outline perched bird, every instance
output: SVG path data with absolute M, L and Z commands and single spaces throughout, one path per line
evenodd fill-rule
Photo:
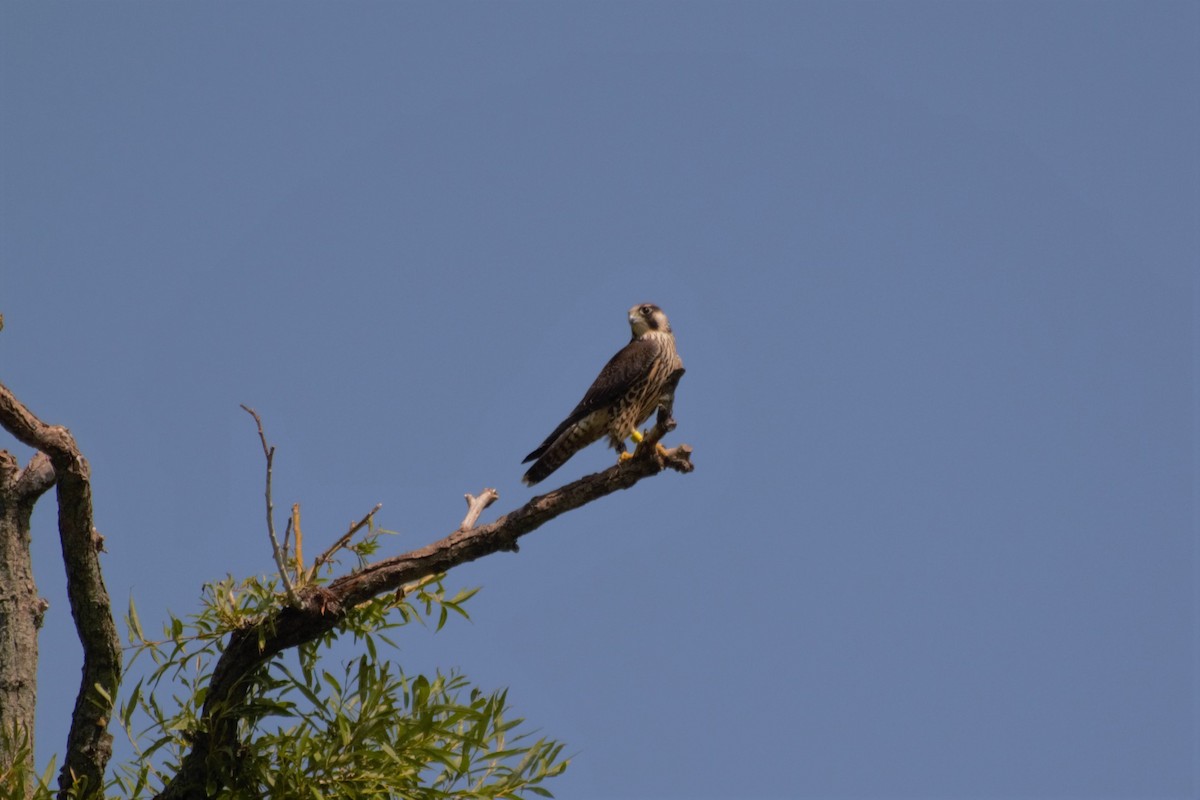
M 628 317 L 632 332 L 632 340 L 609 361 L 576 407 L 542 444 L 525 458 L 522 463 L 535 462 L 524 475 L 523 482 L 531 486 L 547 477 L 578 451 L 607 434 L 610 445 L 621 454 L 621 459 L 627 458 L 625 438 L 640 442 L 642 438 L 638 428 L 659 407 L 670 418 L 676 385 L 684 370 L 667 316 L 657 305 L 640 303 L 629 310 Z

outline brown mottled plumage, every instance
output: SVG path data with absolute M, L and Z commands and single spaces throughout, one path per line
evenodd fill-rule
M 523 462 L 535 461 L 522 479 L 530 486 L 544 479 L 582 448 L 606 435 L 611 446 L 621 453 L 626 451 L 625 441 L 659 407 L 671 413 L 675 387 L 684 370 L 676 349 L 673 333 L 665 313 L 655 304 L 640 304 L 630 309 L 628 316 L 632 332 L 632 340 L 608 362 L 578 405 L 542 444 L 525 458 Z

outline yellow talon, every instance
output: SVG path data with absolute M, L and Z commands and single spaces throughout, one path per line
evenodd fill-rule
M 633 454 L 629 452 L 622 452 L 619 456 L 618 463 L 621 463 L 630 459 L 633 457 Z

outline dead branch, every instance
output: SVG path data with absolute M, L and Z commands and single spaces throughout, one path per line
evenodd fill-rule
M 498 492 L 493 488 L 485 488 L 478 497 L 472 495 L 468 493 L 464 497 L 468 505 L 468 511 L 459 527 L 459 531 L 467 531 L 474 527 L 482 511 L 498 499 Z
M 72 716 L 63 766 L 59 778 L 59 797 L 64 799 L 75 780 L 86 781 L 87 793 L 98 792 L 103 784 L 103 776 L 112 751 L 112 736 L 106 731 L 120 679 L 121 665 L 120 643 L 101 569 L 95 538 L 89 466 L 69 431 L 65 427 L 47 425 L 26 408 L 7 388 L 0 384 L 0 424 L 19 441 L 48 455 L 56 479 L 60 541 L 66 569 L 68 599 L 84 657 L 81 682 Z M 44 484 L 48 478 L 40 468 L 41 477 L 29 477 L 34 486 Z
M 221 753 L 236 753 L 238 713 L 259 670 L 278 653 L 316 639 L 336 628 L 350 609 L 383 593 L 400 591 L 418 581 L 497 552 L 514 549 L 518 539 L 560 515 L 669 469 L 684 473 L 692 471 L 688 445 L 662 450 L 655 446 L 674 424 L 667 414 L 660 414 L 658 422 L 631 459 L 529 500 L 525 505 L 484 526 L 473 527 L 479 513 L 491 502 L 488 489 L 473 499 L 468 495 L 469 513 L 459 528 L 441 540 L 408 553 L 380 561 L 319 587 L 302 589 L 300 607 L 284 606 L 259 623 L 232 633 L 214 669 L 202 711 L 202 725 L 175 776 L 159 796 L 159 800 L 207 798 L 206 788 L 222 785 Z
M 34 455 L 23 469 L 17 471 L 13 477 L 11 485 L 15 494 L 31 504 L 54 484 L 56 477 L 51 460 L 44 452 L 39 451 Z
M 274 558 L 289 601 L 293 607 L 299 607 L 299 600 L 288 574 L 285 556 L 280 546 L 275 531 L 273 517 L 272 481 L 274 447 L 268 444 L 260 415 L 254 410 L 241 403 L 241 408 L 254 417 L 266 462 L 266 475 L 265 494 L 267 527 Z M 297 529 L 297 552 L 299 553 L 300 535 Z
M 302 582 L 304 574 L 303 557 L 303 538 L 300 521 L 300 503 L 294 503 L 291 510 L 291 514 L 288 521 L 288 527 L 295 530 L 295 542 L 294 546 L 295 558 L 295 569 L 298 582 Z M 285 543 L 282 551 L 285 564 L 287 555 L 287 537 L 285 532 Z

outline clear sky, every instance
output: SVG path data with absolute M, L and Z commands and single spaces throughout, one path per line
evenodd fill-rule
M 562 798 L 1189 798 L 1197 796 L 1197 275 L 1200 258 L 1200 7 L 1193 3 L 612 3 L 606 4 L 6 3 L 0 14 L 0 378 L 47 421 L 70 426 L 91 462 L 107 584 L 120 611 L 132 595 L 145 623 L 193 609 L 203 581 L 272 570 L 261 510 L 262 453 L 241 402 L 260 410 L 277 452 L 276 503 L 302 502 L 308 541 L 330 541 L 378 501 L 393 553 L 442 537 L 462 519 L 464 494 L 494 485 L 502 495 L 485 520 L 528 500 L 520 461 L 561 419 L 628 335 L 626 309 L 651 300 L 669 313 L 688 372 L 678 391 L 675 441 L 694 446 L 695 474 L 666 474 L 571 514 L 525 539 L 521 548 L 454 571 L 450 586 L 482 586 L 469 621 L 403 637 L 399 660 L 412 670 L 457 666 L 484 688 L 509 687 L 513 707 L 576 755 L 554 791 Z M 43 636 L 38 762 L 61 750 L 79 670 L 48 495 L 35 520 L 36 571 L 51 606 Z M 572 459 L 547 487 L 609 465 L 614 455 L 597 445 Z

